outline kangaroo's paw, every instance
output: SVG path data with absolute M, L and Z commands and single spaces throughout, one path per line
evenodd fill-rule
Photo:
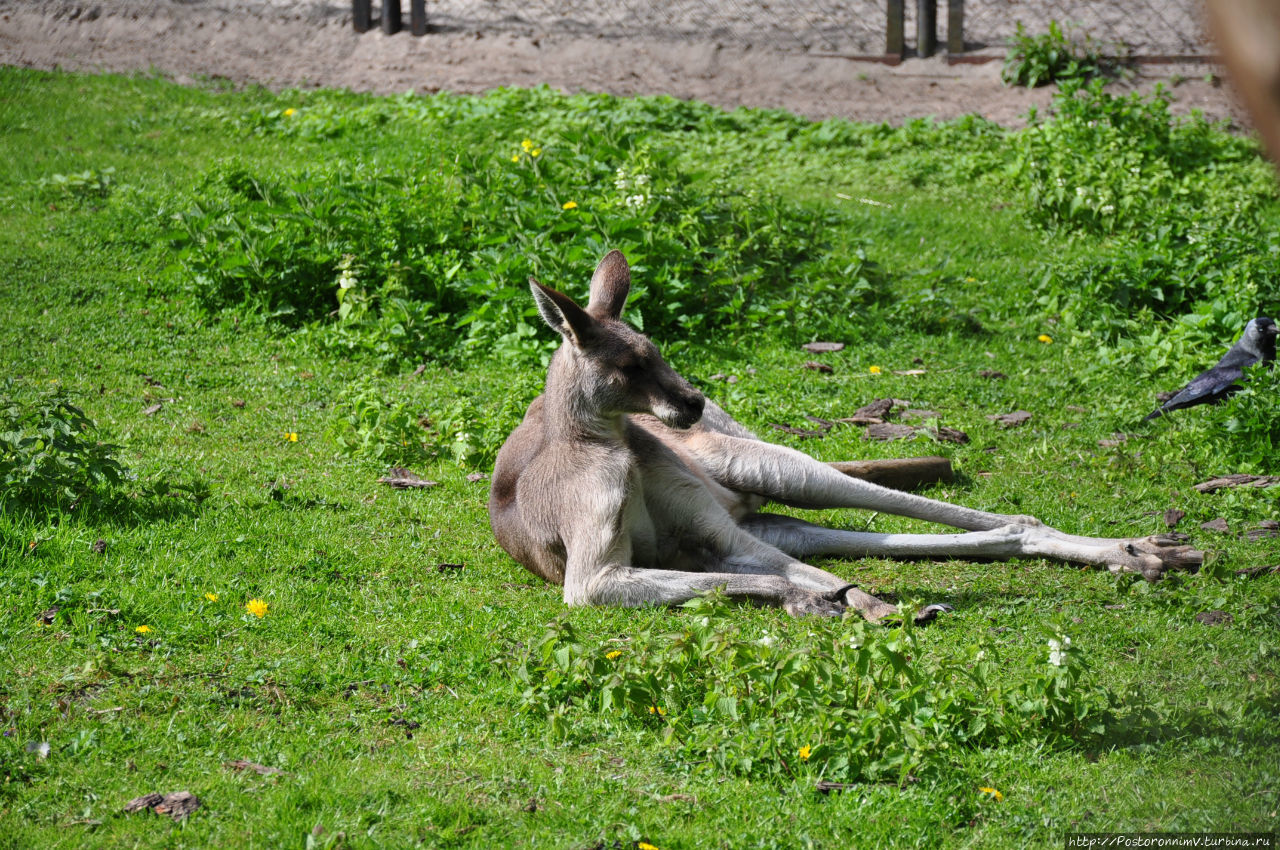
M 845 606 L 842 602 L 828 598 L 821 594 L 797 588 L 785 596 L 782 603 L 783 609 L 793 617 L 810 616 L 841 617 L 845 610 Z
M 1125 541 L 1119 544 L 1106 554 L 1106 564 L 1112 573 L 1129 572 L 1140 574 L 1149 581 L 1154 581 L 1162 577 L 1166 570 L 1197 571 L 1204 561 L 1204 553 L 1191 547 L 1180 544 L 1175 537 L 1161 535 Z
M 840 590 L 843 602 L 849 610 L 857 611 L 867 622 L 880 623 L 885 623 L 899 615 L 897 607 L 866 593 L 854 585 L 849 585 Z
M 934 621 L 940 613 L 953 613 L 954 609 L 950 604 L 940 603 L 934 603 L 923 607 L 916 612 L 913 618 L 915 625 L 925 625 Z M 897 607 L 886 605 L 888 612 L 875 617 L 867 615 L 866 618 L 871 622 L 888 627 L 896 627 L 903 624 Z
M 943 603 L 936 603 L 925 606 L 916 612 L 914 620 L 917 625 L 923 625 L 931 622 L 935 620 L 939 614 L 946 613 L 950 613 L 954 611 L 953 606 Z

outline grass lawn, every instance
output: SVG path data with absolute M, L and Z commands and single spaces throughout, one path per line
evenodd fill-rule
M 1158 391 L 1174 389 L 1218 357 L 1248 317 L 1277 311 L 1280 241 L 1273 175 L 1252 144 L 1202 126 L 1171 135 L 1134 107 L 1115 121 L 1118 137 L 1156 139 L 1148 146 L 1090 149 L 1087 120 L 1010 134 L 977 121 L 892 129 L 645 100 L 504 91 L 484 98 L 398 98 L 177 86 L 160 79 L 37 73 L 0 68 L 0 357 L 14 411 L 64 388 L 129 472 L 122 481 L 63 496 L 40 490 L 13 461 L 0 513 L 0 847 L 658 847 L 1041 846 L 1074 831 L 1276 831 L 1280 810 L 1280 572 L 1238 573 L 1280 563 L 1280 538 L 1243 534 L 1280 518 L 1279 488 L 1192 489 L 1214 474 L 1280 472 L 1280 427 L 1270 375 L 1221 410 L 1194 409 L 1142 425 Z M 1032 514 L 1069 533 L 1126 537 L 1164 532 L 1167 508 L 1210 558 L 1204 570 L 1154 583 L 1059 563 L 834 561 L 822 565 L 889 599 L 951 602 L 956 612 L 910 634 L 734 606 L 702 624 L 698 610 L 574 610 L 497 548 L 487 525 L 484 471 L 540 386 L 552 334 L 538 323 L 523 281 L 529 274 L 581 298 L 594 263 L 611 246 L 628 252 L 638 281 L 630 308 L 675 366 L 755 432 L 829 460 L 945 453 L 961 474 L 928 494 L 986 510 Z M 731 635 L 735 652 L 804 660 L 855 634 L 905 665 L 867 711 L 880 717 L 857 765 L 839 764 L 818 722 L 776 706 L 736 725 L 703 705 L 670 703 L 667 716 L 592 702 L 606 676 L 588 661 L 573 697 L 537 650 L 554 622 L 571 624 L 576 657 L 659 652 L 671 635 Z M 934 412 L 970 442 L 869 442 L 851 425 L 810 440 L 770 428 L 838 418 L 885 396 Z M 961 676 L 990 656 L 990 693 L 939 680 L 937 693 L 992 709 L 992 731 L 961 742 L 931 724 L 930 670 Z M 185 820 L 122 811 L 132 797 L 185 790 L 203 804 Z M 937 530 L 899 517 L 830 510 L 818 522 L 874 531 Z M 1064 711 L 1102 710 L 1098 722 L 1050 724 L 1044 711 L 991 695 L 1027 692 Z M 398 492 L 376 482 L 391 464 L 406 464 L 438 486 Z M 1071 637 L 1070 689 L 1047 658 L 1060 636 Z M 704 670 L 644 690 L 688 696 Z M 846 342 L 839 354 L 811 355 L 799 346 L 818 337 Z M 1004 429 L 989 416 L 1029 410 L 1025 426 Z M 849 779 L 842 794 L 814 791 L 822 778 Z M 1221 516 L 1231 533 L 1198 529 Z

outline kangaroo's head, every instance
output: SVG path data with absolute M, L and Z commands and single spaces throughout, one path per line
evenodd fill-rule
M 706 398 L 667 364 L 651 341 L 619 319 L 630 288 L 630 269 L 621 252 L 613 250 L 601 260 L 591 280 L 589 302 L 585 310 L 565 295 L 530 279 L 531 289 L 541 315 L 550 327 L 560 333 L 565 341 L 553 359 L 548 378 L 547 395 L 560 396 L 575 409 L 571 415 L 586 417 L 608 417 L 631 413 L 651 413 L 669 427 L 686 429 L 700 420 Z

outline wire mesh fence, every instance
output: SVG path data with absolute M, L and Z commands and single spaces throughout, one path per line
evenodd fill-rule
M 1043 34 L 1054 21 L 1067 28 L 1069 35 L 1087 36 L 1114 54 L 1125 54 L 1136 57 L 1202 57 L 1212 53 L 1203 18 L 1203 4 L 1196 0 L 1045 0 L 981 0 L 965 3 L 965 38 L 967 47 L 1005 46 L 1020 22 L 1030 34 Z

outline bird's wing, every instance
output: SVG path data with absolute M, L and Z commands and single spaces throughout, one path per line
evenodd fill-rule
M 1220 365 L 1203 373 L 1194 379 L 1182 390 L 1163 405 L 1162 410 L 1173 410 L 1218 400 L 1228 393 L 1243 374 L 1242 369 L 1237 367 L 1224 367 Z

